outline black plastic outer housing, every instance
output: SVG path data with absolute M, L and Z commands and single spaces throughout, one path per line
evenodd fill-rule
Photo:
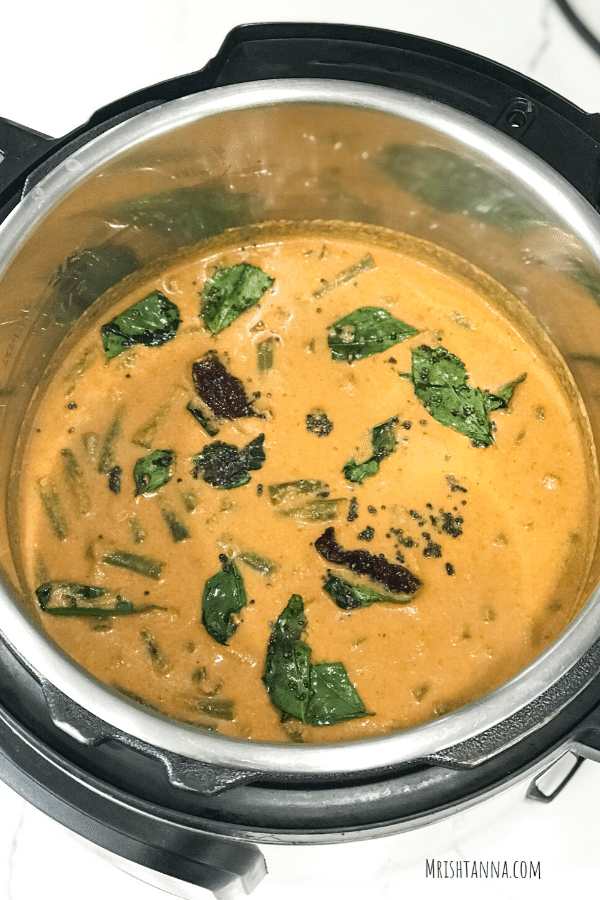
M 69 736 L 55 726 L 51 686 L 41 682 L 0 641 L 0 777 L 45 812 L 101 846 L 124 857 L 219 892 L 234 886 L 248 892 L 264 873 L 261 853 L 248 842 L 338 840 L 423 824 L 460 807 L 475 803 L 569 750 L 600 759 L 600 677 L 596 676 L 569 706 L 528 737 L 495 754 L 493 735 L 476 748 L 475 759 L 453 751 L 394 770 L 346 780 L 295 783 L 274 777 L 246 785 L 243 778 L 222 794 L 182 790 L 167 778 L 162 757 L 107 735 L 102 739 Z M 143 89 L 97 111 L 85 125 L 55 140 L 0 118 L 0 222 L 15 207 L 21 196 L 63 159 L 98 134 L 152 106 L 218 86 L 269 79 L 308 78 L 353 81 L 392 88 L 447 104 L 505 132 L 544 160 L 571 183 L 595 209 L 600 208 L 600 116 L 587 114 L 551 91 L 517 73 L 471 53 L 414 36 L 355 26 L 286 23 L 242 26 L 230 32 L 215 58 L 202 70 Z M 597 671 L 600 643 L 590 651 L 590 665 Z

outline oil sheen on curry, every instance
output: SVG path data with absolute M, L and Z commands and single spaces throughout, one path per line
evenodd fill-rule
M 177 720 L 237 738 L 278 742 L 328 742 L 376 736 L 424 723 L 480 698 L 522 670 L 559 634 L 578 611 L 594 538 L 596 468 L 584 412 L 564 363 L 545 334 L 494 281 L 436 246 L 379 229 L 318 223 L 234 231 L 126 280 L 94 304 L 79 322 L 39 391 L 27 439 L 21 489 L 21 545 L 31 597 L 45 631 L 78 663 L 113 689 Z

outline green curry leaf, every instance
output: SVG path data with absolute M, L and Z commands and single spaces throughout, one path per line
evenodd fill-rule
M 348 461 L 343 467 L 343 474 L 349 481 L 362 483 L 363 479 L 378 474 L 380 462 L 394 452 L 397 444 L 395 433 L 395 428 L 398 423 L 397 417 L 393 417 L 371 429 L 371 435 L 372 455 L 362 463 L 358 463 L 354 458 Z
M 181 322 L 179 308 L 163 294 L 157 290 L 128 308 L 101 327 L 101 334 L 106 355 L 108 361 L 136 344 L 148 346 L 160 346 L 174 338 Z
M 265 668 L 264 681 L 272 703 L 283 713 L 284 717 L 292 716 L 305 721 L 310 691 L 310 648 L 301 639 L 306 623 L 302 598 L 298 595 L 292 595 L 286 607 L 276 621 L 268 644 Z
M 136 489 L 135 495 L 154 493 L 167 483 L 172 477 L 175 459 L 175 451 L 168 450 L 156 450 L 144 457 L 139 458 L 135 464 L 133 474 Z
M 525 379 L 525 374 L 501 387 L 496 394 L 468 385 L 466 366 L 460 359 L 442 346 L 434 348 L 422 345 L 412 350 L 412 371 L 408 377 L 412 382 L 417 397 L 436 421 L 467 436 L 478 446 L 485 447 L 494 443 L 489 413 L 497 409 L 507 408 L 517 385 Z
M 354 584 L 334 575 L 329 575 L 323 584 L 323 588 L 332 598 L 338 607 L 345 610 L 350 610 L 367 607 L 375 603 L 387 602 L 403 605 L 410 602 L 413 598 L 397 595 L 383 594 L 367 586 Z
M 242 610 L 247 605 L 247 597 L 242 577 L 234 561 L 229 559 L 223 554 L 221 558 L 222 570 L 210 578 L 206 583 L 204 590 L 202 604 L 202 623 L 213 639 L 221 644 L 226 644 L 236 629 L 233 619 L 234 615 Z
M 55 616 L 80 617 L 92 616 L 105 618 L 110 616 L 134 614 L 157 608 L 153 605 L 146 605 L 138 608 L 130 601 L 125 599 L 118 593 L 112 590 L 95 586 L 66 582 L 54 581 L 45 583 L 38 587 L 35 592 L 41 608 L 44 612 Z
M 257 304 L 266 291 L 273 284 L 275 279 L 254 265 L 245 262 L 233 266 L 217 268 L 211 279 L 207 280 L 202 294 L 201 315 L 206 325 L 213 334 L 217 334 L 230 324 L 248 309 Z
M 350 362 L 363 359 L 371 355 L 382 352 L 418 333 L 417 329 L 393 317 L 386 309 L 375 307 L 360 307 L 334 323 L 329 327 L 328 342 L 333 360 L 344 360 Z
M 312 664 L 310 668 L 310 698 L 306 712 L 305 720 L 307 724 L 319 726 L 333 724 L 365 716 L 367 712 L 361 699 L 349 678 L 346 670 L 341 662 Z
M 342 663 L 310 664 L 311 649 L 302 639 L 306 624 L 302 597 L 293 594 L 288 604 L 275 622 L 267 649 L 267 656 L 263 680 L 272 703 L 281 711 L 283 721 L 291 715 L 310 725 L 329 725 L 366 715 L 366 710 Z

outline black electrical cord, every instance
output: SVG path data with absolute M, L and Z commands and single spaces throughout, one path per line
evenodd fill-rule
M 555 3 L 563 13 L 565 17 L 580 36 L 596 54 L 600 55 L 600 41 L 581 19 L 572 8 L 568 0 L 554 0 Z

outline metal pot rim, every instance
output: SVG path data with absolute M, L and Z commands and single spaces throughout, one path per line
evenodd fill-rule
M 300 775 L 366 772 L 430 756 L 482 733 L 519 712 L 567 673 L 600 635 L 600 590 L 596 590 L 582 611 L 563 634 L 523 672 L 485 697 L 440 719 L 383 737 L 340 744 L 286 745 L 241 741 L 198 731 L 162 717 L 110 691 L 48 641 L 4 588 L 0 593 L 2 632 L 8 644 L 42 677 L 79 705 L 116 729 L 163 750 L 206 763 L 250 771 Z M 0 227 L 5 253 L 0 265 L 0 275 L 40 219 L 64 196 L 100 166 L 132 147 L 196 120 L 239 110 L 291 103 L 336 104 L 385 113 L 422 124 L 466 147 L 474 158 L 484 158 L 509 175 L 524 193 L 539 197 L 561 216 L 600 262 L 600 228 L 597 214 L 572 186 L 539 158 L 497 130 L 441 103 L 396 90 L 351 82 L 310 79 L 290 79 L 254 82 L 217 88 L 143 111 L 87 142 L 60 163 L 28 191 Z

